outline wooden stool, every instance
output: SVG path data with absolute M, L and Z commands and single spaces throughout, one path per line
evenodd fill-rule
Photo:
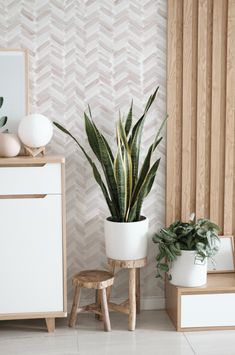
M 70 314 L 69 325 L 70 327 L 74 327 L 76 322 L 77 313 L 87 312 L 91 312 L 103 317 L 104 321 L 104 329 L 107 331 L 111 331 L 111 327 L 110 323 L 108 307 L 106 293 L 106 288 L 111 286 L 113 284 L 114 278 L 113 274 L 107 271 L 97 270 L 88 270 L 80 272 L 73 277 L 73 284 L 75 287 L 72 309 Z M 78 308 L 80 297 L 81 292 L 81 288 L 95 289 L 99 292 L 100 296 L 100 302 L 95 303 L 91 304 Z
M 129 298 L 121 304 L 116 304 L 109 302 L 110 293 L 111 291 L 111 286 L 108 290 L 108 305 L 110 309 L 124 313 L 129 315 L 128 322 L 128 330 L 135 330 L 136 322 L 136 312 L 140 314 L 140 268 L 146 266 L 147 262 L 147 258 L 140 259 L 136 260 L 126 261 L 128 260 L 115 260 L 108 257 L 108 263 L 110 270 L 114 273 L 116 267 L 127 269 L 129 269 Z

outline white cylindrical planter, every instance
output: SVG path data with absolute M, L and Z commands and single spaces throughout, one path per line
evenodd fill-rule
M 105 221 L 105 237 L 106 253 L 107 257 L 117 260 L 135 260 L 145 258 L 147 254 L 148 234 L 147 236 L 149 222 L 147 218 L 143 217 L 142 221 L 134 222 L 113 222 L 107 219 Z
M 181 250 L 181 256 L 178 256 L 176 260 L 172 262 L 171 269 L 170 267 L 169 273 L 171 277 L 170 283 L 177 286 L 192 287 L 196 287 L 205 285 L 207 281 L 207 258 L 202 261 L 198 258 L 195 259 L 196 251 L 187 251 Z

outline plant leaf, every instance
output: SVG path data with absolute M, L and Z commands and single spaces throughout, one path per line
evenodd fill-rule
M 118 215 L 115 206 L 111 200 L 110 198 L 106 187 L 96 166 L 83 147 L 73 135 L 64 127 L 60 124 L 56 122 L 52 123 L 60 130 L 64 133 L 70 136 L 76 143 L 82 151 L 83 152 L 92 168 L 94 177 L 96 181 L 99 185 L 107 202 L 110 212 L 114 220 L 118 220 Z
M 7 122 L 7 118 L 8 117 L 4 116 L 0 118 L 0 128 L 2 128 Z
M 125 124 L 125 130 L 126 136 L 128 136 L 132 125 L 132 114 L 133 104 L 133 100 L 132 100 L 130 109 L 128 114 L 127 117 Z

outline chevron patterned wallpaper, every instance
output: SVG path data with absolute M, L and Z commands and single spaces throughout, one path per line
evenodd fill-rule
M 11 48 L 28 48 L 30 59 L 30 111 L 44 114 L 63 123 L 88 148 L 83 129 L 82 113 L 89 102 L 98 126 L 102 128 L 111 143 L 113 142 L 115 122 L 120 108 L 122 112 L 127 112 L 132 98 L 134 99 L 134 114 L 137 118 L 142 112 L 145 102 L 156 86 L 161 85 L 158 99 L 147 120 L 142 145 L 147 149 L 166 111 L 166 0 L 0 0 L 0 47 Z M 68 287 L 69 301 L 72 297 L 71 278 L 74 273 L 82 269 L 104 267 L 106 262 L 103 233 L 103 221 L 107 214 L 107 209 L 84 158 L 73 142 L 56 131 L 49 150 L 66 156 L 67 217 L 68 271 Z M 162 159 L 154 189 L 145 204 L 144 213 L 149 216 L 151 224 L 151 233 L 164 224 L 165 214 L 165 147 L 163 142 L 160 149 Z M 163 305 L 163 282 L 155 280 L 155 270 L 154 251 L 150 237 L 149 244 L 149 265 L 142 273 L 141 285 L 143 299 L 147 301 L 145 308 Z M 113 292 L 114 298 L 123 298 L 127 291 L 127 275 L 124 271 L 117 279 Z

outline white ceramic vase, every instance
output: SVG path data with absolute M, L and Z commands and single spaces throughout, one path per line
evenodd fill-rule
M 51 121 L 46 117 L 40 114 L 32 114 L 23 118 L 20 123 L 18 129 L 18 134 L 23 144 L 32 148 L 36 148 L 46 146 L 50 141 L 52 137 L 53 133 L 53 126 Z
M 148 228 L 149 222 L 147 218 L 143 217 L 142 221 L 134 222 L 113 222 L 107 219 L 105 221 L 105 239 L 106 253 L 107 257 L 117 260 L 136 260 L 141 259 L 147 256 L 148 234 Z
M 178 286 L 189 287 L 196 287 L 205 285 L 207 281 L 207 258 L 202 261 L 196 257 L 196 251 L 187 251 L 181 250 L 181 256 L 178 256 L 176 260 L 172 262 L 171 269 L 170 267 L 169 273 L 172 278 L 170 282 L 174 285 Z
M 18 155 L 20 151 L 21 147 L 21 144 L 19 139 L 16 134 L 10 133 L 0 133 L 0 157 L 13 157 Z

